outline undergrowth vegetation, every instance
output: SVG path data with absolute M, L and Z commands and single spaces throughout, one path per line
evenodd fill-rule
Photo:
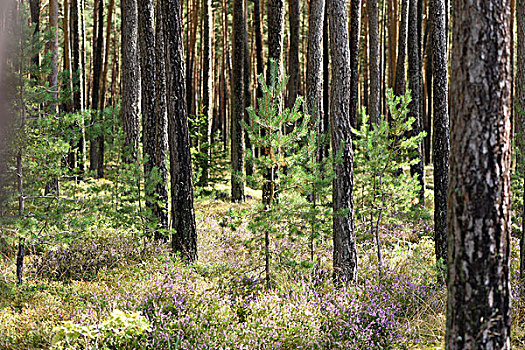
M 296 150 L 308 163 L 292 157 L 286 160 L 287 169 L 276 180 L 279 199 L 270 213 L 261 213 L 261 189 L 255 176 L 246 192 L 247 203 L 229 204 L 229 188 L 221 179 L 227 178 L 227 170 L 212 170 L 210 185 L 197 191 L 196 208 L 199 260 L 189 266 L 171 253 L 169 243 L 152 240 L 140 165 L 109 163 L 105 179 L 94 180 L 72 176 L 61 181 L 61 194 L 55 198 L 40 198 L 38 194 L 48 179 L 36 177 L 27 187 L 28 194 L 24 217 L 5 216 L 0 234 L 0 349 L 441 349 L 445 330 L 446 290 L 441 268 L 436 266 L 432 222 L 432 168 L 426 169 L 426 207 L 417 202 L 418 184 L 409 174 L 410 152 L 420 139 L 404 137 L 411 124 L 405 117 L 409 100 L 390 97 L 398 122 L 369 127 L 366 116 L 358 130 L 356 146 L 355 204 L 358 265 L 357 282 L 347 285 L 334 284 L 332 266 L 332 221 L 330 180 L 334 177 L 328 160 L 320 170 L 314 164 L 317 150 L 310 145 L 320 143 L 311 133 L 305 132 L 306 146 Z M 525 346 L 525 305 L 523 296 L 516 287 L 519 273 L 518 239 L 513 236 L 511 270 L 513 285 L 513 348 Z M 16 284 L 16 246 L 25 242 L 26 252 L 23 284 Z M 389 157 L 388 134 L 399 135 L 400 158 Z M 270 256 L 271 288 L 267 288 L 264 259 Z M 516 214 L 522 204 L 513 199 L 513 209 Z M 522 183 L 521 176 L 515 175 L 512 184 Z M 513 221 L 519 228 L 520 221 L 515 214 Z

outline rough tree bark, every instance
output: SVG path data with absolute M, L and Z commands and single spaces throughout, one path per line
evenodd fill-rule
M 323 27 L 325 7 L 325 0 L 311 0 L 309 3 L 309 25 L 308 40 L 307 63 L 307 70 L 306 75 L 307 82 L 306 91 L 308 111 L 319 123 L 319 133 L 324 134 L 329 127 L 323 123 L 324 118 L 323 97 Z M 321 148 L 318 157 L 319 161 L 324 157 L 323 150 Z
M 185 262 L 194 262 L 197 258 L 197 236 L 193 198 L 193 190 L 190 145 L 188 125 L 188 118 L 186 102 L 186 92 L 184 58 L 182 36 L 182 17 L 180 0 L 163 0 L 166 56 L 166 66 L 168 93 L 168 134 L 170 158 L 172 221 L 174 231 L 172 235 L 172 248 L 175 253 L 179 253 Z
M 245 6 L 244 21 L 245 21 L 244 26 L 244 39 L 243 43 L 244 55 L 243 86 L 244 90 L 244 121 L 249 124 L 250 120 L 247 110 L 251 105 L 251 92 L 250 77 L 251 71 L 250 54 L 250 50 L 248 40 L 247 15 L 247 9 Z M 253 157 L 253 147 L 249 136 L 247 132 L 243 128 L 244 135 L 245 147 L 246 153 L 250 153 Z M 254 169 L 254 164 L 250 159 L 246 159 L 245 164 L 245 171 L 247 176 L 252 176 Z
M 369 30 L 369 60 L 370 80 L 368 106 L 368 112 L 371 122 L 378 124 L 380 120 L 380 78 L 379 55 L 379 32 L 377 8 L 377 0 L 369 0 L 367 3 Z
M 334 278 L 346 282 L 354 281 L 356 277 L 357 262 L 356 243 L 354 229 L 353 196 L 353 156 L 350 117 L 350 82 L 351 76 L 348 31 L 348 21 L 346 9 L 347 0 L 328 0 L 330 41 L 332 65 L 332 71 L 330 106 L 330 115 L 332 134 L 332 145 L 334 153 L 340 152 L 341 160 L 335 167 L 336 178 L 333 184 L 333 207 L 334 213 L 333 226 L 334 254 L 333 252 Z
M 432 36 L 431 40 L 432 46 L 432 60 L 433 108 L 434 119 L 433 126 L 433 148 L 434 154 L 433 158 L 434 172 L 434 235 L 436 258 L 437 261 L 441 259 L 446 267 L 447 259 L 447 199 L 449 160 L 449 125 L 448 102 L 448 72 L 447 59 L 448 55 L 447 38 L 447 26 L 445 20 L 445 0 L 431 0 L 430 7 L 430 13 L 432 24 Z
M 163 229 L 168 229 L 168 177 L 167 162 L 168 140 L 167 104 L 166 97 L 166 72 L 165 65 L 166 59 L 164 34 L 165 36 L 163 12 L 161 0 L 155 8 L 156 24 L 155 40 L 156 54 L 156 72 L 155 127 L 155 139 L 156 143 L 155 160 L 154 166 L 159 170 L 160 180 L 156 186 L 157 200 L 159 204 L 154 210 L 158 210 L 155 214 L 159 219 L 159 227 Z M 160 238 L 158 234 L 156 238 Z
M 121 14 L 122 18 L 121 25 L 121 39 L 122 45 L 121 49 L 122 61 L 122 72 L 121 76 L 122 92 L 121 117 L 125 134 L 124 151 L 124 160 L 129 163 L 137 160 L 137 152 L 139 147 L 140 129 L 139 106 L 140 80 L 140 75 L 138 57 L 138 29 L 137 0 L 121 0 Z
M 72 58 L 72 68 L 73 72 L 72 76 L 73 84 L 73 110 L 82 115 L 79 127 L 80 127 L 81 134 L 79 142 L 77 146 L 77 164 L 81 172 L 83 172 L 85 168 L 85 153 L 86 149 L 85 144 L 84 104 L 84 79 L 81 52 L 82 39 L 81 30 L 81 5 L 80 0 L 71 0 L 71 10 L 70 12 L 71 18 Z
M 282 62 L 284 19 L 284 0 L 267 0 L 267 13 L 268 35 L 268 55 L 266 75 L 266 81 L 270 83 L 272 71 L 271 66 L 272 60 L 277 67 L 275 80 L 278 81 L 282 78 Z M 262 199 L 264 204 L 271 204 L 272 200 L 271 199 L 275 195 L 271 185 L 272 179 L 276 179 L 276 173 L 274 167 L 265 174 L 265 183 L 262 190 Z M 278 110 L 277 113 L 281 113 L 282 109 L 282 101 L 278 101 L 277 106 Z
M 350 48 L 349 46 L 350 54 L 350 70 L 357 73 L 351 75 L 350 80 L 350 119 L 352 127 L 357 128 L 357 123 L 358 115 L 357 106 L 359 97 L 358 95 L 359 77 L 357 72 L 359 72 L 359 57 L 360 47 L 361 25 L 361 9 L 362 7 L 361 0 L 351 0 L 350 19 Z
M 299 31 L 300 27 L 300 0 L 289 0 L 289 22 L 290 28 L 289 45 L 288 68 L 289 81 L 288 82 L 288 96 L 286 104 L 287 108 L 292 108 L 299 93 L 300 83 L 299 55 L 300 35 Z
M 104 9 L 104 1 L 102 0 L 95 1 L 94 10 L 97 14 L 94 23 L 93 50 L 93 82 L 91 92 L 91 108 L 93 111 L 92 123 L 98 122 L 102 122 L 102 114 L 99 110 L 100 85 L 103 66 L 103 31 L 104 23 L 103 19 Z M 102 178 L 104 175 L 104 136 L 103 133 L 90 140 L 90 170 L 96 171 L 95 176 L 97 178 Z
M 156 103 L 157 96 L 156 83 L 156 56 L 153 0 L 137 0 L 140 65 L 142 128 L 143 142 L 143 150 L 145 158 L 144 165 L 144 172 L 146 204 L 155 216 L 155 226 L 162 226 L 160 219 L 157 215 L 162 213 L 162 210 L 158 203 L 157 192 L 157 185 L 152 184 L 152 180 L 157 178 L 151 175 L 156 165 L 157 140 L 156 125 L 157 120 L 156 111 L 157 104 Z M 154 236 L 158 239 L 161 238 L 156 229 Z
M 419 41 L 417 35 L 410 35 L 408 39 L 408 78 L 411 91 L 412 100 L 409 106 L 409 111 L 408 116 L 415 119 L 412 125 L 411 135 L 415 136 L 422 132 L 421 111 L 421 76 L 419 51 Z M 418 162 L 411 166 L 411 175 L 418 175 L 418 181 L 420 186 L 419 197 L 419 203 L 424 206 L 424 194 L 425 190 L 424 173 L 424 167 L 422 147 L 421 141 L 416 149 L 415 156 Z M 417 23 L 417 0 L 410 0 L 409 7 L 408 32 L 413 33 L 417 33 L 418 28 Z
M 401 19 L 399 24 L 398 37 L 398 44 L 397 55 L 396 68 L 394 88 L 394 95 L 400 96 L 405 94 L 406 74 L 406 61 L 407 39 L 408 13 L 408 4 L 409 0 L 402 0 L 401 9 Z
M 322 43 L 323 47 L 323 113 L 323 119 L 324 133 L 329 132 L 330 116 L 330 85 L 329 81 L 330 77 L 330 71 L 329 67 L 330 63 L 329 46 L 330 42 L 329 33 L 329 25 L 328 4 L 325 0 L 325 8 L 323 26 L 323 39 Z M 329 154 L 329 145 L 325 145 L 321 151 L 321 158 L 327 157 Z
M 58 45 L 59 47 L 58 32 L 59 27 L 58 18 L 59 13 L 58 8 L 58 0 L 49 0 L 49 15 L 48 30 L 52 32 L 52 36 L 47 43 L 47 49 L 50 54 L 50 71 L 48 75 L 48 82 L 51 93 L 51 98 L 48 106 L 50 114 L 54 114 L 58 113 Z M 46 184 L 45 191 L 46 194 L 51 193 L 59 196 L 59 182 L 58 178 L 53 178 Z
M 244 47 L 245 33 L 244 0 L 235 0 L 233 5 L 233 27 L 232 34 L 233 38 L 232 101 L 231 134 L 231 153 L 232 167 L 231 182 L 232 186 L 231 193 L 231 198 L 233 202 L 240 202 L 244 201 L 244 181 L 243 177 L 244 171 L 244 132 L 240 123 L 244 118 L 244 58 L 245 52 Z
M 201 177 L 200 176 L 199 182 L 201 186 L 207 186 L 209 179 L 211 150 L 210 146 L 211 144 L 212 108 L 213 95 L 212 84 L 212 73 L 211 66 L 212 62 L 211 55 L 211 32 L 213 28 L 211 25 L 211 0 L 203 0 L 203 29 L 202 38 L 203 56 L 202 60 L 203 64 L 202 71 L 202 99 L 203 113 L 206 117 L 206 123 L 203 132 L 206 138 L 206 145 L 201 145 L 201 152 L 207 154 L 203 161 Z
M 510 244 L 510 168 L 511 164 L 510 143 L 510 61 L 510 0 L 453 1 L 453 37 L 450 90 L 451 144 L 448 226 L 448 297 L 446 343 L 447 349 L 510 349 L 510 336 L 511 330 L 509 266 Z
M 516 20 L 517 34 L 516 51 L 517 49 L 516 64 L 515 95 L 515 121 L 516 144 L 518 151 L 516 159 L 522 162 L 525 160 L 525 84 L 525 1 L 518 1 L 516 5 Z M 525 220 L 523 220 L 525 216 L 525 209 L 522 209 L 522 231 L 520 239 L 520 277 L 522 290 L 525 290 Z M 520 166 L 523 172 L 525 169 L 525 165 L 518 162 L 518 166 Z M 523 194 L 525 200 L 525 191 Z

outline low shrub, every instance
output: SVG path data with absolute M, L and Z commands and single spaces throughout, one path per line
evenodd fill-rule
M 159 254 L 162 250 L 160 246 L 153 244 L 142 245 L 134 239 L 130 237 L 121 236 L 112 239 L 98 238 L 77 241 L 68 245 L 60 245 L 56 249 L 48 251 L 35 257 L 32 264 L 36 272 L 37 276 L 59 281 L 76 280 L 87 281 L 96 279 L 100 271 L 104 269 L 109 269 L 123 263 L 137 263 L 153 255 Z

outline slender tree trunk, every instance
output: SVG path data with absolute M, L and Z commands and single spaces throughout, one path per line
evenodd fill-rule
M 330 43 L 329 32 L 329 25 L 328 4 L 326 0 L 325 1 L 325 8 L 323 26 L 323 95 L 323 122 L 322 120 L 323 127 L 323 131 L 325 134 L 331 131 L 330 130 L 330 80 L 330 62 L 329 47 Z M 329 154 L 329 145 L 325 145 L 321 151 L 323 155 L 321 158 L 326 158 Z
M 104 0 L 96 0 L 94 9 L 97 14 L 94 24 L 93 49 L 93 80 L 91 92 L 91 108 L 93 111 L 92 123 L 103 123 L 103 114 L 99 110 L 100 85 L 103 66 L 103 31 L 104 23 L 103 19 L 104 9 Z M 90 170 L 96 171 L 95 178 L 102 178 L 104 175 L 104 137 L 103 130 L 101 127 L 100 134 L 90 140 Z
M 401 11 L 401 16 L 398 40 L 397 60 L 396 65 L 396 69 L 394 89 L 394 95 L 399 96 L 404 95 L 405 91 L 405 84 L 406 60 L 407 38 L 408 14 L 408 6 L 409 0 L 402 0 Z
M 249 124 L 250 120 L 247 110 L 251 105 L 251 94 L 250 75 L 251 71 L 250 56 L 250 51 L 248 41 L 247 18 L 247 8 L 245 8 L 244 18 L 245 22 L 244 39 L 243 43 L 244 57 L 243 85 L 244 91 L 244 121 Z M 253 149 L 251 141 L 247 132 L 243 130 L 244 134 L 245 148 L 247 153 L 253 156 Z M 251 159 L 246 159 L 245 164 L 245 170 L 247 176 L 252 176 L 254 169 L 254 165 Z
M 152 176 L 156 163 L 157 140 L 156 125 L 157 120 L 156 111 L 157 104 L 156 75 L 156 55 L 154 21 L 154 9 L 152 0 L 137 0 L 140 65 L 141 106 L 142 118 L 142 135 L 144 158 L 144 172 L 146 204 L 153 214 L 158 214 L 162 212 L 158 205 L 157 190 L 156 184 L 152 183 L 158 177 Z M 155 217 L 155 226 L 159 226 L 161 218 Z M 158 232 L 156 232 L 154 237 L 159 238 Z
M 253 23 L 255 34 L 256 63 L 256 73 L 257 77 L 264 73 L 263 45 L 263 37 L 262 28 L 261 24 L 263 20 L 262 21 L 260 10 L 260 0 L 254 0 L 254 16 Z M 263 93 L 260 85 L 258 81 L 254 82 L 257 86 L 256 93 L 256 103 L 258 108 L 258 99 L 263 97 Z M 254 153 L 257 158 L 260 153 L 259 149 L 255 147 Z
M 432 29 L 432 37 L 431 41 L 432 45 L 432 69 L 433 75 L 432 83 L 434 92 L 433 101 L 434 120 L 433 127 L 433 146 L 434 154 L 433 158 L 434 172 L 434 234 L 436 257 L 436 261 L 442 260 L 446 267 L 447 259 L 447 201 L 449 161 L 449 125 L 448 102 L 448 69 L 447 60 L 448 56 L 447 37 L 447 24 L 445 21 L 445 0 L 430 0 L 430 5 Z
M 367 4 L 369 29 L 369 46 L 370 88 L 368 106 L 368 111 L 372 123 L 379 123 L 380 113 L 380 84 L 379 49 L 379 32 L 377 8 L 377 0 L 369 0 Z
M 300 0 L 289 0 L 289 15 L 290 35 L 289 39 L 290 41 L 288 61 L 288 73 L 289 77 L 288 86 L 288 98 L 286 104 L 287 108 L 292 108 L 299 93 L 300 85 L 299 49 L 300 41 Z
M 358 110 L 357 112 L 358 96 L 359 76 L 358 78 L 359 66 L 360 38 L 361 34 L 361 0 L 351 0 L 350 21 L 350 48 L 349 46 L 350 54 L 350 66 L 351 72 L 356 72 L 350 75 L 350 119 L 352 127 L 357 128 Z
M 58 38 L 58 31 L 59 27 L 58 22 L 58 0 L 49 0 L 49 16 L 48 29 L 52 32 L 50 40 L 47 43 L 47 48 L 50 55 L 50 71 L 48 75 L 48 82 L 51 93 L 51 99 L 49 105 L 49 113 L 54 114 L 58 113 Z M 46 185 L 45 192 L 46 194 L 51 193 L 59 196 L 59 182 L 58 178 L 52 178 Z
M 314 120 L 319 121 L 319 134 L 325 134 L 329 125 L 324 125 L 323 91 L 323 29 L 325 6 L 325 0 L 311 0 L 309 3 L 309 22 L 308 45 L 307 72 L 307 101 L 308 111 Z M 324 156 L 323 148 L 320 148 L 318 156 L 318 160 L 322 160 Z
M 255 33 L 256 60 L 256 66 L 257 76 L 264 73 L 263 45 L 263 36 L 261 23 L 262 23 L 261 15 L 260 10 L 260 0 L 254 0 L 254 17 L 253 22 Z M 263 97 L 262 88 L 258 87 L 256 94 L 257 98 Z M 257 87 L 259 85 L 257 81 Z
M 164 21 L 161 0 L 159 0 L 155 8 L 156 22 L 155 44 L 156 50 L 156 77 L 155 122 L 155 140 L 156 144 L 155 149 L 155 161 L 154 165 L 158 170 L 160 176 L 160 180 L 156 186 L 157 200 L 158 204 L 154 209 L 154 214 L 159 220 L 159 227 L 163 229 L 168 229 L 168 176 L 167 163 L 168 141 L 168 131 L 166 85 L 166 71 L 165 64 L 166 60 L 165 49 L 165 38 Z M 156 239 L 162 238 L 158 232 Z
M 139 100 L 140 88 L 140 75 L 138 55 L 138 29 L 137 0 L 121 0 L 121 14 L 122 18 L 121 25 L 121 35 L 122 75 L 121 79 L 122 91 L 121 117 L 125 134 L 124 149 L 124 158 L 127 164 L 137 160 L 140 135 Z
M 109 69 L 109 57 L 111 46 L 112 28 L 113 16 L 115 4 L 115 0 L 110 0 L 108 7 L 107 15 L 106 34 L 106 38 L 104 54 L 103 66 L 101 82 L 100 88 L 99 109 L 102 110 L 106 107 L 106 89 L 107 77 Z M 112 93 L 116 93 L 113 90 Z
M 447 349 L 510 349 L 511 320 L 510 305 L 510 174 L 511 161 L 510 146 L 510 94 L 510 0 L 486 0 L 482 1 L 453 1 L 453 38 L 450 91 L 451 123 L 451 145 L 448 226 L 448 295 L 446 345 Z
M 164 15 L 167 65 L 168 107 L 168 116 L 170 164 L 171 181 L 172 217 L 174 232 L 172 236 L 172 248 L 175 253 L 181 254 L 182 259 L 190 263 L 197 259 L 197 237 L 193 199 L 193 190 L 190 145 L 188 125 L 188 117 L 185 96 L 185 73 L 182 35 L 181 0 L 162 0 L 164 4 Z
M 350 118 L 350 83 L 352 72 L 350 68 L 350 55 L 348 35 L 348 21 L 346 8 L 347 0 L 328 0 L 331 51 L 332 69 L 330 116 L 332 131 L 332 144 L 334 154 L 340 152 L 341 162 L 335 165 L 336 177 L 333 184 L 333 204 L 334 216 L 333 220 L 334 240 L 334 278 L 346 282 L 355 281 L 356 277 L 357 262 L 356 243 L 354 229 L 353 196 L 353 157 Z
M 201 186 L 207 186 L 209 181 L 211 150 L 211 131 L 213 110 L 212 109 L 213 94 L 212 85 L 212 72 L 211 65 L 212 61 L 211 56 L 211 32 L 213 31 L 213 27 L 211 27 L 211 0 L 203 0 L 203 22 L 202 43 L 203 51 L 202 88 L 202 98 L 203 112 L 206 117 L 206 123 L 203 132 L 206 138 L 205 144 L 201 146 L 201 152 L 207 155 L 206 156 L 202 165 L 202 172 L 199 181 Z
M 268 41 L 268 55 L 266 75 L 267 83 L 272 79 L 272 71 L 271 67 L 272 59 L 277 68 L 275 80 L 278 81 L 282 78 L 282 61 L 284 22 L 284 0 L 267 0 L 267 7 Z M 265 183 L 262 190 L 263 203 L 269 205 L 271 204 L 271 198 L 274 197 L 274 191 L 272 188 L 272 184 L 276 179 L 277 175 L 273 166 L 265 175 Z M 282 110 L 282 101 L 277 101 L 277 113 L 280 114 Z
M 425 105 L 426 107 L 426 112 L 423 119 L 423 127 L 427 134 L 424 140 L 424 155 L 425 165 L 431 164 L 431 146 L 433 134 L 432 131 L 432 100 L 433 102 L 432 78 L 433 74 L 432 69 L 432 27 L 431 18 L 426 21 L 426 25 L 424 44 L 426 53 L 425 68 L 425 88 L 422 94 L 426 93 Z
M 30 0 L 29 3 L 30 5 L 31 19 L 33 31 L 33 39 L 35 43 L 40 34 L 40 0 Z M 31 58 L 31 62 L 33 67 L 40 67 L 40 59 L 38 50 L 35 50 L 33 57 Z
M 81 29 L 82 27 L 81 4 L 80 0 L 71 0 L 71 30 L 72 52 L 72 68 L 73 72 L 72 76 L 73 86 L 73 110 L 78 113 L 81 113 L 81 118 L 79 127 L 81 135 L 77 147 L 77 165 L 81 173 L 83 173 L 85 169 L 86 158 L 85 135 L 84 110 L 84 82 L 82 52 L 81 54 L 82 40 Z
M 421 99 L 421 85 L 420 87 L 421 77 L 418 38 L 416 35 L 410 35 L 408 42 L 408 78 L 411 91 L 412 100 L 409 106 L 409 117 L 416 119 L 412 125 L 412 130 L 411 135 L 416 137 L 421 131 L 421 117 L 420 113 Z M 416 156 L 417 158 L 417 163 L 411 166 L 411 175 L 417 175 L 420 187 L 419 198 L 420 205 L 424 205 L 424 193 L 425 189 L 424 176 L 424 169 L 422 147 L 421 141 L 417 148 Z M 410 0 L 409 9 L 409 25 L 408 30 L 412 33 L 417 33 L 417 0 Z
M 240 123 L 244 118 L 244 91 L 244 58 L 245 52 L 244 45 L 246 26 L 245 28 L 244 5 L 244 0 L 234 0 L 233 15 L 233 30 L 232 34 L 233 38 L 232 101 L 231 136 L 231 150 L 232 170 L 231 179 L 232 187 L 231 198 L 233 202 L 244 202 L 244 132 Z
M 69 16 L 70 8 L 70 4 L 68 0 L 63 0 L 63 9 L 62 26 L 64 42 L 63 51 L 64 72 L 64 76 L 62 84 L 65 96 L 67 96 L 65 101 L 62 102 L 62 107 L 61 107 L 64 112 L 69 113 L 72 111 L 72 106 L 71 104 L 72 100 L 70 97 L 72 93 L 71 56 L 71 49 L 70 34 L 69 30 L 70 26 L 69 24 L 70 14 Z M 68 154 L 69 160 L 69 164 L 71 170 L 75 167 L 75 155 L 73 151 Z
M 70 27 L 70 19 L 71 3 L 67 0 L 63 0 L 63 10 L 62 25 L 64 41 L 63 53 L 64 57 L 64 77 L 63 86 L 64 92 L 67 97 L 65 101 L 62 102 L 62 109 L 65 113 L 69 113 L 73 112 L 73 102 L 71 97 L 73 92 L 72 78 L 72 62 L 71 64 L 72 56 Z M 76 158 L 75 145 L 73 139 L 70 142 L 70 150 L 67 156 L 67 165 L 69 170 L 75 169 L 76 165 Z M 74 131 L 74 127 L 69 127 L 70 131 Z

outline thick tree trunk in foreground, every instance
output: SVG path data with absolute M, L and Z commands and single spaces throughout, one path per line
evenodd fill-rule
M 509 266 L 510 244 L 510 169 L 511 163 L 510 144 L 510 76 L 510 0 L 479 0 L 470 2 L 453 1 L 453 40 L 450 90 L 451 122 L 451 144 L 448 228 L 448 296 L 446 345 L 448 349 L 510 349 L 510 336 L 511 330 Z
M 516 145 L 518 150 L 518 154 L 516 158 L 518 162 L 517 166 L 521 166 L 522 172 L 525 170 L 525 164 L 520 164 L 519 161 L 523 162 L 525 159 L 525 1 L 517 1 L 516 14 L 517 38 L 516 46 L 517 52 L 515 90 L 515 121 Z M 520 277 L 522 290 L 525 290 L 525 220 L 523 220 L 525 216 L 525 208 L 522 208 L 522 232 L 520 240 Z M 525 200 L 525 191 L 523 194 Z
M 339 152 L 342 146 L 341 161 L 335 166 L 336 178 L 333 184 L 333 208 L 334 212 L 333 225 L 334 255 L 333 259 L 334 269 L 334 277 L 345 282 L 354 281 L 356 277 L 357 262 L 356 243 L 354 230 L 353 195 L 353 158 L 350 116 L 350 81 L 351 77 L 350 60 L 346 6 L 347 2 L 343 0 L 328 0 L 330 40 L 331 47 L 332 71 L 330 107 L 330 115 L 332 134 L 332 143 L 335 153 Z
M 433 110 L 434 114 L 433 133 L 433 146 L 434 154 L 433 158 L 434 170 L 434 238 L 435 244 L 436 260 L 442 260 L 446 267 L 447 259 L 447 200 L 449 160 L 449 126 L 448 101 L 448 72 L 447 59 L 448 55 L 447 38 L 447 28 L 445 20 L 445 0 L 431 0 L 430 6 L 432 26 L 432 58 Z
M 137 5 L 137 0 L 121 0 L 121 9 L 122 21 L 121 25 L 122 57 L 122 93 L 121 116 L 125 135 L 124 150 L 124 158 L 126 162 L 132 162 L 137 160 L 137 154 L 139 146 L 140 130 L 139 105 L 140 79 L 140 74 L 138 56 L 138 35 L 137 31 L 138 26 Z
M 233 10 L 233 52 L 232 85 L 232 109 L 231 132 L 231 152 L 232 168 L 231 181 L 232 187 L 231 198 L 233 202 L 244 202 L 244 132 L 240 123 L 244 118 L 244 107 L 245 103 L 244 98 L 244 59 L 245 51 L 244 47 L 245 33 L 244 0 L 235 0 Z
M 168 117 L 171 187 L 173 232 L 172 239 L 172 248 L 175 253 L 180 253 L 183 260 L 190 262 L 197 260 L 197 237 L 193 199 L 193 188 L 187 107 L 186 105 L 184 56 L 183 52 L 181 6 L 180 0 L 164 0 L 164 15 L 166 46 L 166 66 L 168 93 Z

